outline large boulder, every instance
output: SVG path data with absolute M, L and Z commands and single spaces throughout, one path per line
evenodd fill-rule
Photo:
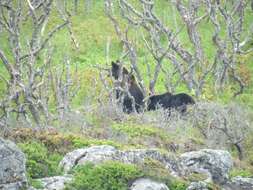
M 25 156 L 21 151 L 13 142 L 0 138 L 0 189 L 7 190 L 16 190 L 23 189 L 27 188 L 27 179 L 25 173 Z
M 180 172 L 179 167 L 177 161 L 174 157 L 164 154 L 163 154 L 156 150 L 150 150 L 142 149 L 123 151 L 117 150 L 115 147 L 104 145 L 100 146 L 93 146 L 88 148 L 78 149 L 73 151 L 67 154 L 60 163 L 59 166 L 63 169 L 65 173 L 68 173 L 74 166 L 78 165 L 82 165 L 88 163 L 98 164 L 108 160 L 117 161 L 130 164 L 143 164 L 146 158 L 150 158 L 158 161 L 162 163 L 164 167 L 171 171 L 171 174 L 176 176 Z
M 204 150 L 189 152 L 185 153 L 180 156 L 180 163 L 183 168 L 187 176 L 188 173 L 195 172 L 205 174 L 209 176 L 207 180 L 208 181 L 212 181 L 217 184 L 224 184 L 227 182 L 228 178 L 228 174 L 233 165 L 232 159 L 230 154 L 226 151 L 220 150 L 206 149 L 202 149 Z
M 193 182 L 188 186 L 186 190 L 208 190 L 207 185 L 205 182 L 200 181 L 198 182 Z
M 246 178 L 239 176 L 232 178 L 231 181 L 230 181 L 223 187 L 227 190 L 253 190 L 253 178 Z
M 130 190 L 169 190 L 169 188 L 163 183 L 161 183 L 151 180 L 152 179 L 142 178 L 137 180 L 131 185 Z
M 139 149 L 135 149 L 137 150 L 119 151 L 118 150 L 117 156 L 118 160 L 124 163 L 137 164 L 135 165 L 143 164 L 145 161 L 145 159 L 150 159 L 155 160 L 161 163 L 165 168 L 169 170 L 172 176 L 179 176 L 180 174 L 180 168 L 177 160 L 174 156 L 166 154 L 163 154 L 157 150 Z
M 70 182 L 71 182 L 72 178 L 72 176 L 68 175 L 64 175 L 66 176 L 59 176 L 49 177 L 36 180 L 41 184 L 42 188 L 39 189 L 46 190 L 64 190 L 66 184 Z M 31 188 L 30 190 L 32 190 Z
M 83 148 L 75 150 L 65 155 L 65 156 L 62 160 L 59 165 L 63 169 L 65 173 L 68 173 L 74 166 L 87 163 L 88 162 L 96 164 L 109 160 L 111 160 L 113 159 L 113 155 L 115 155 L 117 151 L 117 149 L 111 146 L 106 145 L 102 145 L 100 146 L 94 146 L 87 148 Z

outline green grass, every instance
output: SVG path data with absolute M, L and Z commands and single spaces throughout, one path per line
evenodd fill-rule
M 51 45 L 54 47 L 53 64 L 56 65 L 62 64 L 63 58 L 65 56 L 70 57 L 73 69 L 78 64 L 79 73 L 84 75 L 81 81 L 81 90 L 77 97 L 75 97 L 74 105 L 78 106 L 82 103 L 82 99 L 86 96 L 89 91 L 90 86 L 89 79 L 92 75 L 92 73 L 87 73 L 86 69 L 90 70 L 95 64 L 106 64 L 106 45 L 109 39 L 110 41 L 110 59 L 113 60 L 120 58 L 122 48 L 113 26 L 110 21 L 106 16 L 104 12 L 104 2 L 99 0 L 94 2 L 89 13 L 85 13 L 83 9 L 83 5 L 78 6 L 78 12 L 71 17 L 74 34 L 79 44 L 79 50 L 75 49 L 67 30 L 65 28 L 55 35 L 51 41 Z M 176 10 L 173 6 L 169 6 L 167 0 L 157 1 L 154 8 L 156 13 L 174 32 L 183 25 L 183 22 Z M 145 82 L 145 86 L 148 87 L 147 69 L 145 65 L 146 62 L 150 63 L 152 69 L 154 69 L 154 59 L 149 55 L 147 56 L 148 52 L 144 47 L 141 34 L 139 33 L 142 29 L 130 30 L 130 36 L 136 41 L 139 67 Z M 211 21 L 205 21 L 199 25 L 198 30 L 200 33 L 205 55 L 206 62 L 212 62 L 216 51 L 212 41 L 211 42 L 213 32 Z M 207 94 L 205 94 L 201 97 L 214 100 L 220 100 L 225 102 L 234 101 L 231 97 L 234 91 L 225 89 L 223 93 L 214 94 L 213 92 L 211 79 L 210 78 L 205 89 L 210 89 Z M 188 51 L 192 52 L 192 45 L 189 40 L 186 29 L 186 27 L 184 27 L 182 32 L 177 36 L 182 43 L 182 44 Z M 26 39 L 30 37 L 32 24 L 27 21 L 21 29 L 22 46 L 25 47 L 26 43 Z M 1 33 L 0 36 L 0 48 L 6 52 L 8 58 L 12 61 L 11 52 L 9 49 L 7 37 L 5 33 Z M 236 101 L 243 103 L 252 101 L 249 95 L 253 92 L 252 81 L 246 88 L 242 98 L 237 98 Z M 59 18 L 57 12 L 53 12 L 52 16 L 50 17 L 46 31 L 49 31 L 55 24 L 62 22 Z M 251 19 L 253 15 L 251 10 L 247 7 L 245 14 L 244 28 L 249 27 L 252 21 Z M 156 90 L 157 93 L 166 91 L 163 82 L 165 77 L 162 73 L 158 79 Z M 246 58 L 244 58 L 244 62 L 248 65 L 249 72 L 253 75 L 253 53 Z M 176 92 L 187 92 L 186 86 L 182 84 L 176 90 Z M 3 82 L 0 82 L 0 94 L 4 93 L 4 86 Z M 4 74 L 5 72 L 2 64 L 0 64 L 0 73 Z M 73 9 L 72 4 L 68 2 L 68 8 L 71 12 Z M 170 67 L 170 63 L 166 61 L 163 63 L 165 67 Z M 116 5 L 115 12 L 116 16 L 119 17 L 119 12 Z M 135 1 L 130 1 L 133 3 L 140 8 L 140 4 Z M 201 16 L 206 10 L 201 10 L 198 16 Z M 125 21 L 120 18 L 120 23 L 124 26 Z M 39 62 L 42 62 L 43 58 L 42 56 Z M 94 72 L 94 76 L 98 79 L 98 77 Z M 243 34 L 247 33 L 243 30 Z M 164 41 L 164 45 L 168 42 Z
M 27 156 L 28 168 L 29 176 L 33 178 L 56 175 L 60 173 L 56 167 L 61 157 L 66 153 L 74 149 L 95 145 L 102 145 L 106 144 L 114 146 L 118 148 L 149 148 L 153 146 L 168 152 L 168 147 L 172 142 L 181 146 L 185 146 L 192 143 L 194 148 L 204 146 L 205 140 L 199 130 L 185 123 L 186 127 L 174 126 L 175 130 L 160 128 L 151 124 L 140 123 L 140 118 L 133 116 L 125 116 L 128 118 L 121 121 L 114 121 L 110 118 L 106 118 L 96 111 L 99 105 L 97 99 L 100 95 L 103 102 L 109 98 L 100 81 L 98 71 L 93 65 L 100 64 L 105 67 L 106 61 L 106 45 L 109 39 L 110 43 L 109 61 L 118 59 L 121 55 L 122 49 L 122 45 L 115 32 L 113 25 L 104 13 L 104 1 L 100 0 L 93 1 L 92 8 L 89 13 L 85 13 L 82 6 L 78 6 L 78 13 L 72 15 L 71 20 L 74 34 L 79 44 L 79 49 L 76 50 L 70 38 L 67 28 L 60 31 L 52 38 L 50 44 L 54 49 L 52 64 L 55 68 L 60 65 L 64 64 L 63 59 L 65 56 L 69 58 L 71 63 L 71 74 L 78 77 L 80 81 L 80 90 L 73 100 L 72 105 L 74 109 L 83 107 L 85 101 L 88 101 L 90 105 L 95 105 L 95 111 L 84 111 L 86 113 L 80 115 L 86 123 L 90 124 L 91 128 L 85 130 L 85 134 L 80 134 L 80 128 L 73 123 L 64 128 L 63 124 L 59 121 L 55 121 L 55 126 L 60 126 L 58 129 L 66 134 L 58 134 L 54 135 L 45 133 L 37 134 L 31 131 L 20 133 L 21 136 L 13 136 L 13 137 Z M 209 101 L 219 102 L 223 104 L 234 102 L 248 106 L 253 111 L 253 53 L 238 56 L 237 60 L 245 67 L 240 76 L 247 77 L 247 85 L 243 94 L 233 99 L 234 88 L 238 88 L 236 83 L 230 82 L 223 91 L 215 91 L 213 84 L 213 80 L 210 76 L 200 98 Z M 144 46 L 141 33 L 147 34 L 143 29 L 135 28 L 129 30 L 129 36 L 136 44 L 138 57 L 137 58 L 139 68 L 147 89 L 149 79 L 147 73 L 146 63 L 150 63 L 151 71 L 154 71 L 155 61 Z M 110 170 L 110 178 L 112 183 L 116 184 L 112 171 L 116 169 L 122 171 L 122 175 L 130 168 L 120 165 L 113 165 L 109 167 L 104 165 L 100 167 L 92 166 L 82 168 L 75 171 L 82 173 L 80 177 L 76 182 L 76 185 L 87 185 L 86 182 L 90 180 L 96 185 L 92 179 L 94 173 L 98 174 L 100 185 L 104 182 L 104 170 Z M 182 20 L 174 7 L 169 5 L 167 0 L 158 0 L 154 8 L 158 16 L 175 32 L 183 25 Z M 211 21 L 206 20 L 197 28 L 200 33 L 205 56 L 205 62 L 210 63 L 214 60 L 214 56 L 216 52 L 212 39 L 213 31 Z M 0 32 L 0 47 L 5 53 L 8 59 L 12 62 L 13 60 L 6 33 Z M 21 37 L 22 47 L 26 47 L 27 39 L 31 37 L 32 25 L 28 20 L 21 28 Z M 183 27 L 182 32 L 177 36 L 180 42 L 188 51 L 193 52 L 193 47 L 188 37 L 186 27 Z M 56 10 L 53 13 L 49 20 L 46 31 L 50 31 L 55 25 L 63 22 L 58 18 Z M 179 181 L 172 179 L 167 183 L 170 188 L 175 190 L 184 189 L 186 185 L 184 181 Z M 120 140 L 111 139 L 105 135 L 109 132 L 106 130 L 111 130 L 115 133 L 127 136 L 128 140 L 126 144 Z M 247 29 L 252 23 L 253 12 L 248 7 L 245 13 L 244 28 Z M 158 79 L 156 89 L 156 93 L 161 93 L 165 91 L 164 83 L 165 75 L 161 74 Z M 243 168 L 232 171 L 231 176 L 239 175 L 250 176 L 252 172 Z M 253 155 L 252 151 L 247 151 L 246 160 L 246 167 L 252 168 L 253 162 Z M 6 91 L 5 83 L 0 79 L 0 97 L 1 99 Z M 184 84 L 180 84 L 176 89 L 176 93 L 182 92 L 193 93 L 188 91 Z M 8 78 L 6 71 L 0 60 L 0 74 Z M 121 26 L 125 26 L 126 21 L 119 18 L 119 11 L 116 7 L 115 14 L 120 21 Z M 54 98 L 50 96 L 50 109 L 54 112 L 55 102 Z M 40 56 L 37 67 L 41 65 L 45 57 L 44 50 Z M 248 139 L 246 150 L 252 150 L 252 139 Z M 171 63 L 167 60 L 163 63 L 165 68 L 171 68 Z M 126 61 L 126 67 L 130 69 L 130 62 Z M 147 113 L 151 115 L 159 114 L 159 112 Z M 166 41 L 164 37 L 162 44 L 166 45 Z M 135 5 L 139 1 L 131 0 Z M 245 29 L 241 35 L 245 35 L 247 31 Z M 69 131 L 75 133 L 74 135 L 69 135 Z M 202 9 L 199 16 L 205 12 Z M 79 85 L 74 80 L 74 86 Z M 69 3 L 69 10 L 73 9 Z M 79 70 L 75 73 L 75 66 Z M 178 79 L 177 75 L 172 81 Z M 222 32 L 224 35 L 224 26 Z M 82 179 L 88 180 L 83 182 Z M 18 135 L 14 133 L 11 135 Z

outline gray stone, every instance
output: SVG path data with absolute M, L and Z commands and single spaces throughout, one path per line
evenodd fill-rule
M 70 182 L 71 182 L 72 178 L 72 176 L 70 175 L 66 175 L 64 176 L 58 176 L 50 177 L 39 179 L 38 180 L 41 184 L 42 188 L 38 190 L 62 190 L 64 189 L 66 184 Z M 30 190 L 34 189 L 32 188 L 28 189 Z
M 201 182 L 193 182 L 188 186 L 186 190 L 208 190 L 207 185 L 205 182 L 199 181 Z
M 0 138 L 0 189 L 7 190 L 15 190 L 27 188 L 27 179 L 25 173 L 25 156 L 21 151 L 13 142 Z
M 205 174 L 209 176 L 207 180 L 208 181 L 212 181 L 215 183 L 220 184 L 224 184 L 227 182 L 228 178 L 228 174 L 233 165 L 232 159 L 230 154 L 226 151 L 221 150 L 203 149 L 204 150 L 189 152 L 185 153 L 180 156 L 180 163 L 183 168 L 185 173 L 194 172 Z
M 224 187 L 224 189 L 229 190 L 253 190 L 253 178 L 246 178 L 239 176 L 232 178 L 231 181 L 228 182 Z
M 174 157 L 163 154 L 156 150 L 151 150 L 141 149 L 125 151 L 121 151 L 111 146 L 101 145 L 103 146 L 94 146 L 87 148 L 75 150 L 74 151 L 67 154 L 66 155 L 60 163 L 59 167 L 63 168 L 65 173 L 69 173 L 70 169 L 77 165 L 81 165 L 85 164 L 89 162 L 94 164 L 98 164 L 109 160 L 119 161 L 124 163 L 133 164 L 143 164 L 146 158 L 150 158 L 156 160 L 160 162 L 164 165 L 164 167 L 171 171 L 171 175 L 177 176 L 179 169 L 176 159 Z
M 103 162 L 107 160 L 111 160 L 113 159 L 113 155 L 117 152 L 117 149 L 111 146 L 106 145 L 103 145 L 99 146 L 94 146 L 87 148 L 78 149 L 66 154 L 62 161 L 60 162 L 59 166 L 63 169 L 65 173 L 68 173 L 74 166 L 87 163 L 88 162 L 96 164 Z
M 161 183 L 151 180 L 152 179 L 142 178 L 137 180 L 131 185 L 130 190 L 169 190 L 169 188 L 163 183 Z
M 172 156 L 167 154 L 163 154 L 156 150 L 138 149 L 134 150 L 122 151 L 118 151 L 117 156 L 118 160 L 124 163 L 136 164 L 137 165 L 144 163 L 145 159 L 149 158 L 160 162 L 160 163 L 164 165 L 164 167 L 170 171 L 171 175 L 176 176 L 180 175 L 180 169 L 176 158 Z

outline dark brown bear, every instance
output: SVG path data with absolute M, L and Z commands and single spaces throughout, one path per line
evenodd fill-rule
M 118 89 L 116 91 L 116 97 L 118 100 L 122 100 L 123 110 L 126 113 L 131 113 L 135 111 L 136 110 L 137 112 L 141 112 L 143 108 L 144 102 L 143 103 L 144 97 L 143 92 L 142 92 L 135 79 L 134 75 L 130 74 L 124 66 L 121 70 L 121 66 L 119 65 L 119 61 L 115 61 L 117 62 L 112 62 L 112 66 L 111 71 L 113 76 L 115 80 L 120 80 L 121 78 L 120 85 L 123 89 L 127 89 L 127 91 L 123 91 Z
M 187 105 L 191 104 L 195 104 L 195 102 L 193 98 L 187 94 L 183 93 L 176 94 L 174 95 L 168 92 L 166 92 L 166 93 L 158 95 L 154 95 L 148 98 L 147 103 L 147 110 L 155 110 L 159 108 L 168 109 L 175 109 L 183 113 L 186 111 Z

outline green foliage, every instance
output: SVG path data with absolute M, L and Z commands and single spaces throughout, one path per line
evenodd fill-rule
M 136 123 L 129 121 L 131 122 L 119 123 L 115 123 L 111 126 L 115 131 L 122 132 L 126 134 L 132 138 L 137 137 L 146 137 L 144 136 L 153 137 L 157 137 L 164 141 L 170 139 L 168 135 L 165 134 L 163 130 L 152 126 L 147 124 L 140 124 Z
M 90 139 L 86 139 L 79 137 L 75 137 L 74 139 L 73 137 L 72 143 L 74 148 L 82 148 L 93 145 L 109 145 L 119 148 L 120 146 L 120 145 L 112 141 L 108 140 L 102 140 Z
M 83 136 L 82 136 L 75 134 L 64 133 L 58 132 L 55 130 L 33 130 L 30 128 L 17 128 L 12 130 L 9 134 L 7 132 L 5 136 L 16 143 L 25 144 L 29 142 L 28 144 L 32 141 L 38 142 L 39 144 L 47 149 L 48 153 L 52 154 L 56 153 L 62 155 L 64 155 L 69 152 L 77 148 L 83 148 L 88 146 L 97 145 L 111 145 L 118 148 L 122 146 L 121 145 L 115 142 L 110 140 L 106 140 L 94 139 Z
M 26 163 L 27 173 L 30 178 L 39 178 L 49 176 L 59 175 L 60 173 L 58 166 L 59 163 L 62 158 L 62 155 L 55 153 L 50 155 L 47 149 L 43 144 L 33 141 L 32 142 L 20 143 L 18 145 L 25 154 L 26 156 Z
M 171 176 L 170 175 L 168 168 L 167 170 L 162 163 L 158 161 L 151 158 L 147 158 L 144 160 L 144 164 L 140 167 L 142 167 L 142 170 L 145 174 L 145 176 L 149 176 L 151 178 L 156 179 L 158 180 L 163 178 L 165 179 Z
M 187 187 L 188 185 L 189 184 L 184 181 L 179 179 L 174 178 L 174 179 L 172 178 L 166 183 L 170 190 L 185 190 Z
M 42 183 L 40 183 L 42 182 L 36 179 L 30 179 L 29 182 L 31 186 L 37 189 L 42 189 L 43 187 Z
M 184 190 L 187 188 L 188 184 L 187 182 L 181 179 L 173 177 L 168 170 L 168 169 L 165 168 L 163 164 L 155 160 L 148 158 L 149 159 L 145 159 L 144 164 L 142 167 L 142 171 L 144 172 L 145 176 L 147 176 L 157 181 L 161 181 L 165 183 L 169 188 L 171 190 Z
M 90 190 L 127 190 L 128 188 L 128 182 L 143 175 L 142 173 L 136 166 L 117 162 L 106 162 L 106 163 L 96 166 L 89 164 L 82 166 L 78 166 L 74 171 L 74 178 L 73 182 L 68 185 L 67 184 L 66 190 L 71 190 L 75 189 L 77 190 L 81 189 Z
M 252 171 L 251 171 L 248 169 L 244 168 L 238 169 L 234 168 L 230 173 L 229 176 L 232 177 L 240 176 L 243 177 L 252 177 L 253 175 Z
M 113 129 L 118 131 L 123 132 L 127 134 L 131 137 L 135 137 L 148 136 L 156 136 L 158 130 L 154 128 L 148 126 L 136 125 L 132 123 L 120 124 L 117 123 L 112 126 Z

